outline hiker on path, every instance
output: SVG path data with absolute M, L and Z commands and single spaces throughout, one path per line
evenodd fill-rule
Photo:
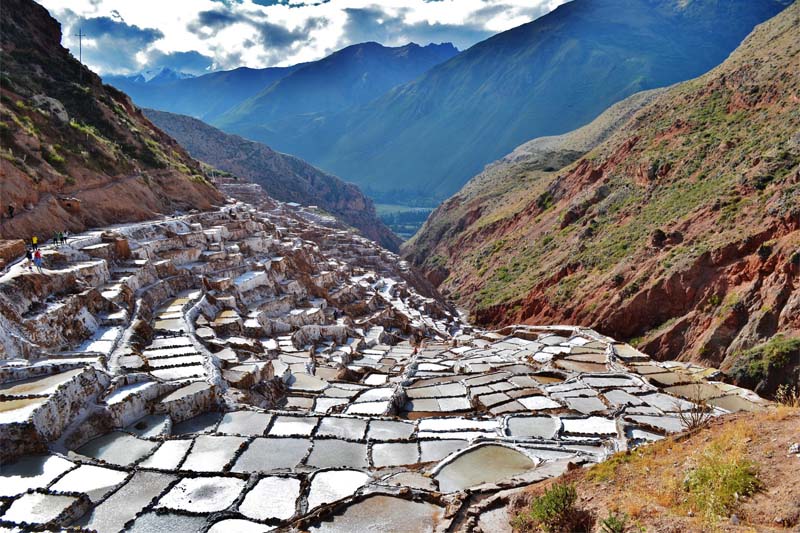
M 62 235 L 62 241 L 65 246 L 68 245 L 69 231 L 67 230 L 65 230 Z
M 33 264 L 33 254 L 31 250 L 31 249 L 26 247 L 26 262 L 25 264 L 28 270 L 32 270 Z
M 38 237 L 34 235 L 31 239 L 32 247 L 34 250 L 38 250 Z
M 13 204 L 9 204 L 7 207 L 8 214 L 8 218 L 11 219 L 13 219 L 15 210 L 15 206 Z
M 37 249 L 34 254 L 34 264 L 38 270 L 41 275 L 43 273 L 42 269 L 42 265 L 43 261 L 41 251 Z
M 59 234 L 58 232 L 54 232 L 53 237 L 53 243 L 56 248 L 58 248 L 60 244 L 60 239 Z
M 64 236 L 63 232 L 59 231 L 57 235 L 57 238 L 60 245 L 63 245 L 64 243 Z

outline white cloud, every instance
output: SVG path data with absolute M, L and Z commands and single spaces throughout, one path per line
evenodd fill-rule
M 113 29 L 100 38 L 90 35 L 84 42 L 84 61 L 100 73 L 126 73 L 145 69 L 174 60 L 175 67 L 196 71 L 204 69 L 227 69 L 243 66 L 258 68 L 287 65 L 319 59 L 346 46 L 367 40 L 374 40 L 389 46 L 399 46 L 411 41 L 420 43 L 451 41 L 461 50 L 493 34 L 531 21 L 568 0 L 339 0 L 304 2 L 297 0 L 122 0 L 39 0 L 64 26 L 64 45 L 72 50 L 77 49 L 77 39 L 74 35 L 80 26 L 90 26 L 91 19 L 101 18 L 141 30 L 154 38 L 146 42 L 120 38 L 117 46 Z

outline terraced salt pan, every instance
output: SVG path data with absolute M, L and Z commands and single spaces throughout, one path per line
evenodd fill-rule
M 2 466 L 2 483 L 0 483 L 0 496 L 12 496 L 23 493 L 30 489 L 44 488 L 56 478 L 68 470 L 74 467 L 74 463 L 60 457 L 52 455 L 43 455 L 41 456 L 25 456 L 13 463 Z
M 171 419 L 166 415 L 146 415 L 125 428 L 127 431 L 131 432 L 140 437 L 145 438 L 157 437 L 158 436 L 168 434 L 172 426 Z
M 316 439 L 311 452 L 306 462 L 307 465 L 319 468 L 365 468 L 369 466 L 367 459 L 367 448 L 365 444 L 344 441 L 336 439 Z
M 215 523 L 209 528 L 207 533 L 229 533 L 233 532 L 240 533 L 264 533 L 274 531 L 274 528 L 252 521 L 241 519 L 224 519 Z
M 371 420 L 369 424 L 368 437 L 370 440 L 381 441 L 387 440 L 408 439 L 414 434 L 415 428 L 414 424 L 406 422 L 387 420 Z
M 504 446 L 491 444 L 477 446 L 464 452 L 437 469 L 435 476 L 440 488 L 444 492 L 451 492 L 458 491 L 487 482 L 496 482 L 525 472 L 536 466 L 535 462 L 526 455 L 514 449 Z M 491 468 L 486 467 L 491 464 Z
M 258 520 L 285 520 L 291 518 L 296 512 L 296 501 L 300 494 L 300 480 L 290 477 L 271 477 L 263 478 L 248 492 L 239 507 L 239 511 L 245 516 Z
M 311 444 L 310 439 L 284 438 L 279 439 L 273 438 L 256 438 L 249 444 L 247 448 L 237 460 L 232 468 L 233 472 L 269 472 L 275 470 L 293 468 L 299 464 L 307 454 Z
M 463 449 L 468 446 L 468 441 L 453 439 L 451 440 L 426 440 L 420 441 L 421 457 L 420 462 L 427 462 L 440 461 L 452 453 Z
M 369 481 L 369 475 L 359 470 L 330 470 L 316 472 L 311 480 L 311 485 L 307 500 L 308 512 L 321 505 L 334 502 L 351 495 Z
M 374 467 L 378 468 L 390 466 L 411 465 L 419 462 L 419 452 L 417 442 L 409 443 L 377 443 L 372 446 L 372 460 Z
M 162 508 L 199 513 L 210 513 L 224 510 L 233 504 L 246 484 L 244 480 L 228 477 L 204 477 L 183 479 L 158 501 L 157 507 Z
M 363 440 L 367 427 L 367 421 L 359 418 L 333 417 L 324 417 L 320 423 L 316 433 L 317 436 L 330 436 L 353 440 Z
M 343 513 L 334 517 L 333 521 L 322 522 L 309 528 L 310 531 L 324 533 L 337 533 L 399 531 L 406 533 L 424 533 L 433 532 L 435 524 L 441 521 L 445 509 L 426 502 L 411 501 L 396 497 L 383 495 L 373 495 L 355 504 L 348 506 Z
M 166 403 L 184 398 L 191 395 L 199 393 L 211 388 L 210 384 L 200 381 L 195 382 L 180 388 L 168 394 L 161 399 L 161 403 Z
M 92 530 L 101 531 L 120 531 L 128 521 L 133 519 L 136 515 L 175 480 L 174 476 L 160 473 L 139 471 L 127 483 L 90 512 L 85 514 L 76 524 Z
M 188 439 L 170 440 L 164 441 L 158 449 L 153 454 L 139 465 L 143 468 L 147 468 L 169 470 L 177 469 L 192 444 L 192 440 Z
M 52 486 L 50 490 L 62 492 L 83 492 L 94 502 L 101 499 L 113 489 L 125 480 L 128 472 L 90 465 L 82 465 L 75 469 L 69 472 Z
M 541 416 L 515 416 L 508 419 L 508 426 L 507 431 L 509 435 L 516 437 L 530 437 L 546 439 L 552 439 L 556 437 L 561 427 L 561 422 L 557 417 Z
M 11 396 L 34 395 L 48 395 L 54 393 L 59 386 L 83 372 L 84 368 L 79 368 L 51 375 L 39 376 L 27 379 L 9 382 L 0 384 L 0 394 Z
M 47 398 L 25 398 L 23 399 L 0 401 L 0 424 L 8 424 L 16 422 L 24 422 L 28 420 L 35 410 L 42 406 L 47 400 Z
M 519 398 L 517 401 L 524 406 L 527 410 L 535 411 L 560 408 L 561 404 L 544 396 L 528 396 L 530 397 Z
M 115 431 L 96 438 L 88 442 L 75 451 L 79 454 L 97 459 L 119 466 L 127 466 L 137 462 L 149 454 L 157 447 L 158 443 L 140 439 L 123 432 Z
M 222 413 L 212 412 L 207 412 L 174 425 L 172 431 L 173 435 L 182 435 L 195 434 L 215 431 L 216 428 L 222 417 Z
M 149 512 L 137 518 L 133 525 L 127 532 L 140 533 L 157 533 L 180 532 L 201 531 L 206 523 L 206 516 L 198 516 L 180 515 L 172 513 L 161 513 Z
M 12 502 L 10 506 L 0 519 L 7 521 L 20 523 L 25 522 L 31 524 L 46 524 L 54 520 L 77 502 L 78 498 L 71 496 L 36 493 L 27 493 Z
M 587 418 L 561 418 L 564 433 L 588 435 L 617 435 L 616 422 L 614 419 L 609 419 L 601 417 L 591 417 Z
M 223 434 L 233 434 L 255 436 L 263 435 L 272 418 L 272 415 L 255 411 L 242 410 L 225 413 L 220 422 L 216 431 Z
M 379 401 L 375 402 L 366 402 L 353 404 L 348 407 L 345 412 L 348 414 L 357 415 L 367 415 L 378 416 L 387 412 L 390 406 L 389 401 Z
M 318 417 L 304 417 L 276 416 L 269 433 L 270 436 L 310 436 L 319 421 Z
M 187 470 L 201 472 L 217 472 L 222 471 L 227 464 L 232 461 L 239 448 L 246 440 L 245 438 L 232 436 L 202 435 L 195 438 L 193 447 L 181 467 L 182 470 Z

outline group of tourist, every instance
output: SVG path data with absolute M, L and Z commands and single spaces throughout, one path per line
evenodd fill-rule
M 32 271 L 35 267 L 39 273 L 43 273 L 42 267 L 43 263 L 43 259 L 41 251 L 39 248 L 40 241 L 38 236 L 35 235 L 30 238 L 30 244 L 26 246 L 27 269 Z M 57 248 L 63 245 L 68 245 L 69 233 L 68 231 L 60 231 L 54 233 L 52 241 L 53 245 Z

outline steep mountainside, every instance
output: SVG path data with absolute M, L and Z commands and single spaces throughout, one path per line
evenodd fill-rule
M 706 75 L 671 88 L 657 96 L 606 141 L 578 161 L 555 173 L 506 161 L 496 165 L 436 211 L 408 249 L 408 254 L 483 324 L 556 321 L 588 325 L 617 338 L 633 339 L 644 351 L 659 357 L 694 358 L 729 369 L 741 351 L 780 332 L 800 329 L 800 73 L 800 2 L 757 28 L 726 62 Z
M 257 94 L 262 90 L 303 65 L 299 64 L 292 67 L 256 69 L 243 67 L 228 71 L 220 71 L 200 76 L 166 82 L 157 80 L 147 80 L 139 76 L 106 76 L 104 81 L 130 95 L 134 102 L 141 107 L 159 109 L 192 116 L 208 121 L 213 120 L 236 105 Z
M 374 42 L 351 45 L 323 59 L 307 64 L 281 79 L 235 108 L 215 122 L 221 127 L 246 134 L 250 137 L 269 143 L 294 135 L 301 116 L 322 113 L 334 113 L 349 107 L 369 102 L 396 86 L 414 79 L 432 67 L 457 55 L 458 51 L 451 43 L 431 44 L 423 47 L 413 43 L 400 47 L 386 47 Z
M 252 181 L 262 186 L 267 193 L 278 200 L 318 206 L 358 229 L 365 235 L 389 249 L 395 251 L 399 248 L 400 240 L 377 217 L 373 203 L 355 186 L 323 172 L 302 160 L 273 150 L 265 145 L 227 134 L 196 119 L 181 115 L 146 109 L 146 116 L 184 146 L 192 156 L 220 169 Z
M 177 143 L 159 130 L 135 109 L 125 94 L 103 84 L 98 76 L 82 66 L 62 47 L 60 26 L 43 7 L 28 0 L 4 0 L 0 39 L 2 58 L 0 113 L 0 194 L 4 218 L 10 203 L 15 209 L 14 218 L 1 220 L 0 236 L 22 238 L 36 234 L 47 237 L 60 230 L 78 231 L 86 227 L 149 218 L 156 214 L 195 208 L 203 209 L 222 201 L 222 195 L 202 177 L 199 163 L 191 158 Z
M 347 176 L 375 198 L 383 200 L 443 199 L 455 192 L 485 165 L 533 137 L 565 133 L 590 121 L 610 105 L 638 91 L 665 86 L 700 75 L 722 62 L 756 24 L 770 18 L 786 5 L 787 0 L 575 0 L 536 20 L 485 40 L 407 84 L 358 109 L 297 122 L 295 129 L 279 138 L 251 125 L 259 116 L 247 117 L 243 125 L 226 121 L 223 127 L 299 156 L 328 171 Z

